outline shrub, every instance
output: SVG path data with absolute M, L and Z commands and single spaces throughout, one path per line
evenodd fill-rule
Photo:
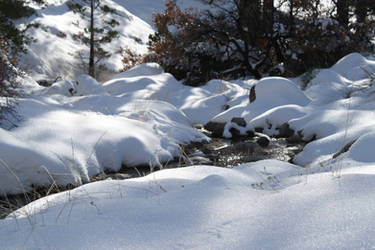
M 257 1 L 243 0 L 201 0 L 210 5 L 212 9 L 199 12 L 192 9 L 181 10 L 174 0 L 169 0 L 166 4 L 166 10 L 162 13 L 155 14 L 153 20 L 158 32 L 149 37 L 149 48 L 152 53 L 147 59 L 159 63 L 166 71 L 171 73 L 178 79 L 184 79 L 185 84 L 194 85 L 199 85 L 213 78 L 237 78 L 241 76 L 251 76 L 258 78 L 267 75 L 280 75 L 295 76 L 314 68 L 328 67 L 347 54 L 353 52 L 361 52 L 373 50 L 373 44 L 371 40 L 374 36 L 374 24 L 369 17 L 363 22 L 350 21 L 347 26 L 339 22 L 337 17 L 332 16 L 333 10 L 322 11 L 319 6 L 320 0 L 280 1 L 281 5 L 275 6 L 272 0 Z
M 138 54 L 127 47 L 123 48 L 119 48 L 121 49 L 117 52 L 121 55 L 122 59 L 123 67 L 123 71 L 125 71 L 135 66 L 143 63 L 146 62 L 146 58 L 143 56 Z

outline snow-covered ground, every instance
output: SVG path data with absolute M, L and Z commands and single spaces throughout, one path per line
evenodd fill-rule
M 202 166 L 160 171 L 146 177 L 124 181 L 106 181 L 86 185 L 71 191 L 51 196 L 37 201 L 23 208 L 1 222 L 0 233 L 3 249 L 178 249 L 372 249 L 375 245 L 374 232 L 374 197 L 375 187 L 373 167 L 353 167 L 343 172 L 340 178 L 335 178 L 329 173 L 301 176 L 299 167 L 286 163 L 267 160 L 240 166 L 235 169 L 230 169 Z
M 52 80 L 58 77 L 71 80 L 85 72 L 87 73 L 87 68 L 83 67 L 84 63 L 88 63 L 88 47 L 77 39 L 74 36 L 84 31 L 88 24 L 88 19 L 83 18 L 78 14 L 68 10 L 68 0 L 47 0 L 48 7 L 36 6 L 36 14 L 28 18 L 24 18 L 17 21 L 19 27 L 24 28 L 26 23 L 39 23 L 38 27 L 30 27 L 26 33 L 36 40 L 27 46 L 28 52 L 22 59 L 22 64 L 35 79 L 40 80 Z M 147 52 L 147 48 L 148 36 L 154 32 L 151 25 L 129 12 L 126 8 L 126 1 L 114 0 L 103 0 L 102 4 L 107 5 L 116 10 L 114 14 L 109 13 L 107 14 L 99 13 L 96 19 L 95 26 L 102 27 L 102 21 L 106 19 L 110 20 L 114 19 L 120 24 L 113 29 L 118 31 L 119 35 L 118 39 L 114 39 L 111 43 L 102 45 L 103 49 L 111 53 L 111 57 L 100 62 L 113 72 L 118 72 L 123 68 L 121 55 L 117 52 L 122 48 L 128 48 L 139 54 L 143 54 Z M 80 52 L 85 59 L 81 60 Z
M 23 193 L 37 186 L 77 184 L 81 187 L 40 199 L 16 211 L 0 222 L 1 249 L 368 249 L 375 248 L 375 183 L 374 179 L 375 155 L 375 59 L 355 53 L 346 56 L 329 69 L 316 70 L 308 75 L 292 79 L 273 77 L 256 80 L 239 80 L 233 81 L 213 80 L 201 87 L 186 87 L 154 63 L 140 65 L 100 83 L 86 75 L 74 76 L 80 72 L 70 71 L 74 61 L 70 54 L 81 46 L 70 38 L 72 17 L 62 0 L 49 0 L 54 3 L 48 8 L 39 10 L 35 18 L 45 25 L 45 29 L 30 29 L 41 42 L 30 45 L 28 57 L 32 65 L 33 77 L 50 76 L 54 73 L 67 74 L 66 80 L 59 81 L 50 87 L 40 87 L 31 77 L 25 77 L 23 95 L 17 107 L 21 120 L 14 120 L 17 126 L 5 123 L 10 129 L 0 128 L 0 193 L 5 194 Z M 181 156 L 180 145 L 210 139 L 193 127 L 196 123 L 204 124 L 210 121 L 227 122 L 223 136 L 231 137 L 230 128 L 234 126 L 244 133 L 261 126 L 268 135 L 277 135 L 279 126 L 286 122 L 307 141 L 314 138 L 295 159 L 294 164 L 271 160 L 247 163 L 232 169 L 204 166 L 162 170 L 141 178 L 122 180 L 108 180 L 86 184 L 90 178 L 106 170 L 116 171 L 123 167 L 141 165 L 159 166 L 175 157 Z M 149 1 L 135 1 L 105 0 L 118 7 L 118 11 L 133 18 L 123 20 L 124 30 L 122 43 L 132 46 L 131 36 L 136 36 L 144 40 L 152 29 L 148 22 L 154 9 L 162 8 L 162 1 L 156 1 L 147 8 Z M 244 117 L 247 127 L 240 127 L 230 121 L 234 117 Z M 62 40 L 50 31 L 54 28 L 67 33 L 69 38 Z M 256 94 L 255 101 L 249 103 L 249 91 L 253 86 Z M 116 70 L 118 59 L 112 58 L 108 61 Z M 141 44 L 137 51 L 146 50 L 145 44 Z M 346 151 L 337 155 L 347 144 Z
M 17 127 L 9 131 L 1 129 L 1 192 L 12 193 L 30 189 L 32 185 L 50 185 L 53 179 L 60 185 L 68 183 L 79 184 L 106 168 L 117 170 L 123 165 L 158 164 L 180 154 L 178 144 L 208 139 L 192 127 L 192 123 L 205 123 L 210 120 L 230 121 L 232 117 L 244 117 L 248 123 L 247 129 L 264 126 L 267 134 L 275 134 L 277 125 L 287 122 L 308 140 L 314 133 L 317 139 L 310 142 L 296 158 L 296 165 L 270 160 L 244 164 L 231 170 L 210 166 L 195 166 L 186 168 L 163 170 L 141 178 L 120 181 L 108 180 L 84 185 L 76 189 L 40 199 L 20 209 L 1 222 L 0 237 L 3 249 L 67 249 L 101 249 L 105 248 L 148 249 L 184 249 L 188 248 L 211 249 L 370 249 L 375 246 L 374 235 L 374 166 L 375 161 L 373 147 L 375 143 L 374 86 L 368 72 L 375 72 L 375 61 L 352 53 L 331 68 L 318 71 L 303 92 L 299 87 L 302 79 L 266 78 L 261 80 L 213 81 L 199 88 L 184 86 L 155 64 L 142 65 L 120 74 L 102 85 L 87 76 L 80 76 L 76 82 L 62 81 L 49 88 L 41 88 L 29 81 L 27 98 L 20 99 L 19 112 L 24 118 Z M 257 99 L 249 104 L 248 91 L 254 85 Z M 347 152 L 333 158 L 347 143 L 356 140 Z
M 87 66 L 83 65 L 88 63 L 88 47 L 74 36 L 78 34 L 88 27 L 89 18 L 83 18 L 78 14 L 70 11 L 67 4 L 72 1 L 66 0 L 47 0 L 48 7 L 33 5 L 36 9 L 36 13 L 28 18 L 23 18 L 15 21 L 20 29 L 24 29 L 30 22 L 38 25 L 34 27 L 32 26 L 27 29 L 27 34 L 36 40 L 27 46 L 28 53 L 22 59 L 22 64 L 33 77 L 38 80 L 53 80 L 59 78 L 73 80 L 79 75 L 83 73 L 87 73 Z M 108 44 L 103 44 L 102 47 L 112 55 L 108 58 L 99 62 L 106 66 L 108 70 L 103 71 L 100 76 L 103 80 L 123 69 L 122 57 L 118 51 L 122 48 L 128 48 L 136 54 L 144 54 L 148 51 L 147 44 L 149 35 L 154 33 L 152 21 L 152 14 L 161 12 L 165 9 L 164 0 L 102 0 L 102 6 L 107 5 L 114 9 L 117 12 L 104 14 L 99 12 L 95 19 L 95 25 L 100 28 L 103 24 L 103 20 L 109 20 L 113 19 L 119 22 L 119 25 L 113 28 L 119 33 L 119 37 Z M 178 3 L 182 8 L 194 7 L 195 8 L 202 8 L 205 6 L 197 0 L 179 0 Z

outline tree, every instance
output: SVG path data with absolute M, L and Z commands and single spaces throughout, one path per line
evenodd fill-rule
M 163 66 L 166 71 L 171 73 L 179 79 L 184 79 L 186 84 L 197 85 L 202 84 L 211 78 L 237 78 L 241 76 L 251 76 L 258 78 L 267 75 L 283 74 L 291 77 L 317 67 L 329 67 L 340 58 L 348 53 L 356 51 L 365 51 L 371 49 L 374 30 L 371 23 L 366 18 L 364 24 L 355 23 L 352 19 L 346 16 L 353 7 L 346 5 L 346 1 L 338 0 L 336 9 L 332 10 L 321 9 L 321 0 L 254 0 L 200 0 L 212 7 L 204 11 L 199 12 L 192 9 L 180 10 L 175 1 L 171 0 L 166 3 L 166 11 L 155 15 L 153 20 L 158 31 L 150 37 L 150 50 L 154 53 L 149 57 Z M 366 16 L 370 15 L 371 4 L 366 6 Z M 359 11 L 359 3 L 355 2 Z M 356 0 L 360 1 L 373 1 L 371 0 Z
M 267 34 L 273 34 L 274 16 L 274 0 L 264 0 L 263 5 L 263 18 L 262 18 L 264 22 L 265 32 Z
M 115 14 L 116 10 L 106 5 L 105 6 L 101 0 L 83 0 L 81 1 L 69 2 L 68 7 L 76 13 L 80 15 L 82 19 L 88 20 L 88 26 L 83 27 L 83 31 L 74 36 L 89 47 L 88 69 L 88 74 L 93 77 L 96 77 L 95 67 L 101 60 L 110 56 L 110 54 L 102 48 L 101 44 L 110 43 L 114 39 L 118 37 L 118 32 L 114 28 L 120 23 L 112 18 L 108 18 L 108 14 Z
M 263 72 L 270 70 L 276 62 L 272 59 L 276 54 L 278 43 L 274 42 L 273 17 L 274 6 L 272 0 L 263 1 L 245 0 L 233 0 L 229 1 L 217 0 L 201 0 L 212 7 L 212 11 L 197 12 L 192 9 L 180 10 L 174 1 L 167 1 L 166 12 L 154 15 L 154 22 L 158 32 L 150 40 L 150 48 L 154 53 L 156 61 L 178 78 L 186 79 L 185 83 L 196 85 L 214 77 L 234 77 L 250 75 L 260 78 Z M 176 30 L 169 30 L 174 26 Z
M 338 0 L 336 1 L 337 13 L 337 19 L 340 25 L 344 26 L 342 27 L 347 27 L 349 23 L 349 0 Z
M 26 5 L 25 6 L 25 1 L 17 0 L 0 0 L 0 125 L 3 125 L 6 118 L 6 114 L 11 114 L 14 116 L 14 109 L 15 99 L 18 95 L 19 80 L 18 78 L 22 73 L 18 66 L 19 55 L 26 51 L 25 45 L 30 42 L 30 38 L 25 35 L 25 30 L 20 30 L 14 26 L 13 20 L 18 18 L 31 16 L 34 12 L 34 10 Z M 44 2 L 40 0 L 32 0 L 35 2 L 41 4 Z

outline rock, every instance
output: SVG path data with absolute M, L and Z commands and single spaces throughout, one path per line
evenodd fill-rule
M 252 86 L 250 91 L 249 98 L 249 102 L 251 103 L 255 101 L 256 97 L 255 86 Z
M 233 127 L 229 129 L 229 131 L 232 135 L 232 140 L 240 139 L 241 140 L 248 138 L 253 138 L 254 136 L 254 131 L 250 130 L 246 131 L 246 134 L 241 134 L 239 130 Z
M 295 132 L 292 128 L 291 130 L 288 123 L 285 123 L 283 124 L 278 128 L 277 128 L 279 131 L 279 135 L 278 135 L 279 137 L 288 138 L 294 135 Z
M 264 129 L 265 128 L 259 127 L 255 127 L 254 131 L 255 129 L 255 132 L 262 133 L 263 133 Z
M 132 175 L 123 173 L 115 173 L 108 176 L 109 177 L 112 179 L 117 180 L 122 180 L 132 178 Z
M 202 124 L 194 124 L 194 127 L 199 130 L 202 130 L 204 127 L 204 125 Z
M 217 122 L 213 122 L 211 121 L 204 125 L 204 128 L 212 133 L 210 134 L 214 137 L 221 137 L 223 134 L 224 128 L 226 124 L 226 123 Z
M 356 139 L 354 140 L 353 140 L 348 143 L 338 152 L 333 155 L 333 159 L 337 158 L 337 157 L 346 152 L 349 151 L 350 147 L 358 140 Z
M 295 134 L 291 136 L 286 139 L 288 143 L 299 143 L 303 142 L 303 141 L 302 137 L 298 134 Z
M 237 129 L 233 127 L 229 129 L 229 131 L 232 135 L 232 139 L 234 139 L 239 137 L 243 137 L 243 135 L 241 135 L 240 131 Z
M 49 87 L 51 86 L 58 81 L 62 79 L 59 75 L 58 77 L 57 77 L 54 79 L 46 79 L 38 80 L 37 83 L 41 86 L 45 87 Z
M 236 123 L 238 125 L 242 127 L 246 127 L 246 123 L 247 124 L 244 118 L 240 117 L 235 117 L 233 118 L 232 118 L 231 122 Z
M 255 136 L 259 137 L 256 141 L 259 146 L 263 147 L 267 147 L 269 144 L 271 140 L 270 137 L 264 134 L 260 133 L 255 133 Z
M 246 132 L 248 137 L 252 138 L 256 135 L 255 134 L 253 130 L 249 130 Z
M 192 163 L 194 165 L 212 165 L 212 161 L 205 157 L 199 156 L 194 156 L 189 158 L 188 162 Z

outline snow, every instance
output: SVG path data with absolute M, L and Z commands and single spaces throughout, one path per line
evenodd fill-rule
M 75 84 L 65 81 L 46 90 L 37 88 L 33 95 L 28 98 L 19 99 L 18 111 L 23 119 L 18 126 L 10 131 L 0 129 L 3 138 L 0 144 L 0 159 L 2 160 L 0 193 L 17 193 L 27 190 L 31 190 L 32 185 L 47 186 L 51 184 L 52 179 L 59 185 L 87 183 L 91 177 L 103 172 L 105 169 L 115 171 L 119 170 L 123 166 L 133 166 L 142 165 L 158 166 L 180 155 L 180 145 L 195 141 L 208 140 L 206 136 L 194 129 L 188 117 L 172 105 L 160 100 L 134 99 L 128 96 L 113 96 L 105 92 L 105 88 L 89 76 L 81 75 Z M 71 96 L 67 88 L 75 88 L 71 92 L 76 96 Z
M 223 249 L 320 249 L 367 249 L 374 246 L 374 228 L 373 194 L 375 190 L 372 146 L 375 142 L 374 88 L 370 79 L 364 78 L 354 81 L 340 74 L 341 68 L 337 66 L 319 72 L 303 92 L 298 87 L 299 79 L 266 78 L 259 81 L 249 80 L 226 81 L 214 80 L 201 87 L 184 86 L 156 64 L 144 64 L 118 75 L 103 84 L 85 75 L 79 76 L 76 81 L 62 81 L 48 88 L 41 88 L 30 82 L 26 91 L 28 96 L 20 100 L 19 111 L 24 118 L 17 127 L 9 131 L 0 129 L 1 192 L 16 193 L 35 185 L 50 185 L 53 179 L 60 185 L 71 183 L 84 185 L 72 190 L 42 198 L 19 209 L 0 222 L 0 237 L 4 249 L 24 248 L 28 249 L 45 248 L 95 249 L 112 248 L 151 249 L 200 249 L 204 248 Z M 286 121 L 307 140 L 315 137 L 294 160 L 297 165 L 273 160 L 267 160 L 244 164 L 232 169 L 204 166 L 162 170 L 144 177 L 120 181 L 108 180 L 86 184 L 90 177 L 106 169 L 117 170 L 122 166 L 145 164 L 158 165 L 180 154 L 178 145 L 208 138 L 193 128 L 192 123 L 204 123 L 210 120 L 228 121 L 237 116 L 243 116 L 249 124 L 243 130 L 264 127 L 267 134 L 276 135 L 278 126 Z M 255 85 L 256 101 L 249 103 L 248 92 Z M 348 56 L 338 63 L 349 66 L 356 57 Z M 353 145 L 339 155 L 332 157 L 348 143 L 355 140 Z M 363 59 L 364 67 L 369 67 L 373 61 Z M 328 86 L 331 80 L 342 87 L 338 88 Z M 227 134 L 234 123 L 227 123 Z
M 49 0 L 46 8 L 37 6 L 36 14 L 28 18 L 17 20 L 17 25 L 22 28 L 27 23 L 31 21 L 39 24 L 39 27 L 31 27 L 27 30 L 27 34 L 37 40 L 26 47 L 28 51 L 22 59 L 22 63 L 31 75 L 37 80 L 48 79 L 54 79 L 61 76 L 64 80 L 72 80 L 82 73 L 87 73 L 83 63 L 79 56 L 79 51 L 84 51 L 84 57 L 88 59 L 88 48 L 73 36 L 82 31 L 87 25 L 87 20 L 83 20 L 79 14 L 75 14 L 69 10 L 66 4 L 68 0 L 53 1 Z M 102 4 L 110 6 L 116 10 L 116 14 L 107 14 L 106 17 L 115 19 L 121 24 L 114 28 L 119 34 L 119 38 L 114 40 L 109 44 L 104 44 L 102 47 L 112 54 L 110 58 L 102 61 L 111 73 L 117 73 L 123 68 L 121 57 L 117 52 L 122 47 L 126 46 L 130 49 L 138 54 L 143 54 L 147 52 L 147 43 L 149 34 L 154 32 L 153 27 L 138 17 L 130 13 L 126 8 L 126 4 L 124 1 L 104 0 Z M 99 14 L 97 20 L 103 20 L 103 14 Z M 109 76 L 102 76 L 105 78 Z
M 34 202 L 19 210 L 1 222 L 0 233 L 3 249 L 25 248 L 32 249 L 38 248 L 101 249 L 105 248 L 154 249 L 256 249 L 367 249 L 374 246 L 374 229 L 373 194 L 375 187 L 373 180 L 374 170 L 369 167 L 348 169 L 338 178 L 334 178 L 328 173 L 300 176 L 300 167 L 276 161 L 267 160 L 243 165 L 235 169 L 218 168 L 209 166 L 198 166 L 180 169 L 163 170 L 145 177 L 122 181 L 109 180 L 98 183 L 92 183 L 70 191 L 50 196 Z
M 365 57 L 357 53 L 347 55 L 330 68 L 316 70 L 308 83 L 301 76 L 294 79 L 269 77 L 258 80 L 239 79 L 231 81 L 213 80 L 200 87 L 185 86 L 155 63 L 142 64 L 122 73 L 115 74 L 121 67 L 120 57 L 114 56 L 105 62 L 113 71 L 109 79 L 101 83 L 85 74 L 78 66 L 74 53 L 84 47 L 71 37 L 78 29 L 71 23 L 78 17 L 67 11 L 66 0 L 49 0 L 49 7 L 37 10 L 37 15 L 30 18 L 42 23 L 42 28 L 30 28 L 27 32 L 37 38 L 37 42 L 30 45 L 23 62 L 30 65 L 30 75 L 24 76 L 22 94 L 17 107 L 21 120 L 12 118 L 0 128 L 0 193 L 5 195 L 22 193 L 41 186 L 50 187 L 54 182 L 61 187 L 70 184 L 81 185 L 72 190 L 44 197 L 19 209 L 0 222 L 1 249 L 271 249 L 370 249 L 375 247 L 374 181 L 375 107 L 375 57 Z M 232 169 L 201 165 L 184 168 L 162 170 L 143 177 L 125 180 L 106 180 L 88 184 L 92 177 L 106 170 L 117 171 L 121 168 L 142 165 L 162 167 L 166 162 L 182 155 L 181 145 L 210 139 L 194 128 L 194 124 L 204 124 L 210 121 L 226 122 L 223 137 L 231 137 L 230 128 L 235 127 L 242 133 L 261 127 L 268 136 L 278 135 L 278 127 L 286 122 L 308 142 L 301 153 L 294 158 L 294 164 L 273 160 L 266 160 L 243 164 Z M 106 47 L 113 52 L 124 44 L 140 53 L 145 53 L 147 37 L 153 30 L 150 23 L 152 13 L 164 9 L 163 1 L 134 1 L 104 0 L 127 18 L 120 20 L 120 39 Z M 34 80 L 57 78 L 61 74 L 63 78 L 49 87 L 40 87 Z M 235 117 L 243 117 L 248 124 L 245 128 L 230 121 Z M 254 87 L 257 99 L 249 103 L 249 92 Z M 202 3 L 190 0 L 182 4 L 198 6 Z M 67 33 L 66 39 L 59 37 L 60 32 Z M 135 43 L 134 37 L 140 38 L 142 43 Z M 19 26 L 23 26 L 24 20 L 17 20 Z
M 38 24 L 38 27 L 29 27 L 26 34 L 30 35 L 36 41 L 27 46 L 27 53 L 22 59 L 22 64 L 33 77 L 38 80 L 51 80 L 61 77 L 65 80 L 73 80 L 81 74 L 87 73 L 88 53 L 88 47 L 73 37 L 82 31 L 87 27 L 88 21 L 81 18 L 79 14 L 75 14 L 69 10 L 66 4 L 70 0 L 47 0 L 48 7 L 39 6 L 35 4 L 33 6 L 37 13 L 28 18 L 23 18 L 16 21 L 17 26 L 22 29 L 30 22 Z M 165 0 L 139 0 L 135 1 L 127 0 L 103 0 L 101 5 L 107 5 L 116 10 L 114 14 L 97 14 L 95 26 L 100 26 L 100 21 L 106 18 L 109 20 L 114 19 L 120 23 L 114 28 L 119 34 L 119 38 L 112 41 L 111 43 L 102 45 L 103 49 L 107 51 L 111 54 L 110 58 L 101 60 L 100 64 L 104 64 L 107 69 L 99 73 L 101 80 L 107 80 L 123 69 L 122 56 L 118 53 L 121 48 L 128 48 L 136 54 L 144 54 L 148 52 L 148 36 L 156 31 L 153 26 L 152 19 L 152 14 L 164 12 L 165 6 Z M 208 7 L 197 0 L 179 0 L 178 3 L 183 9 L 192 7 L 202 9 Z
M 190 119 L 192 123 L 206 123 L 217 114 L 225 109 L 225 105 L 231 97 L 242 95 L 247 91 L 233 83 L 219 80 L 214 80 L 199 88 L 196 87 L 184 86 L 171 75 L 162 71 L 154 64 L 145 64 L 136 67 L 128 72 L 121 73 L 103 84 L 104 89 L 109 93 L 113 95 L 125 95 L 132 98 L 141 99 L 162 100 L 172 104 L 186 114 Z M 145 74 L 145 71 L 150 72 Z

